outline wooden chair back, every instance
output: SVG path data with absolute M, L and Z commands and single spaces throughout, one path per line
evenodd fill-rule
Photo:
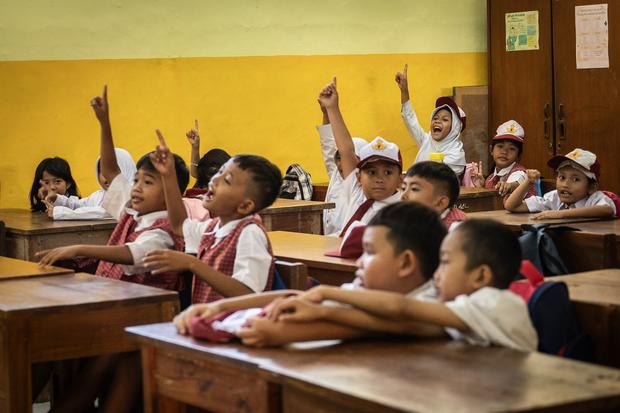
M 287 288 L 298 290 L 306 290 L 308 283 L 308 270 L 306 265 L 300 262 L 290 262 L 277 260 L 275 263 L 277 271 Z

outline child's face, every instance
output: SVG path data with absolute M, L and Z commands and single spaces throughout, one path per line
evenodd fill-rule
M 163 183 L 159 173 L 142 168 L 137 171 L 131 191 L 131 208 L 137 211 L 141 215 L 158 211 L 166 210 L 166 206 L 164 196 Z
M 503 140 L 505 141 L 500 141 L 494 144 L 491 150 L 491 154 L 494 160 L 495 164 L 498 169 L 502 169 L 508 167 L 513 163 L 517 161 L 519 152 L 518 146 L 514 143 L 507 140 Z
M 440 263 L 434 274 L 434 279 L 440 301 L 445 302 L 450 301 L 462 294 L 470 294 L 481 287 L 476 284 L 478 267 L 466 272 L 467 259 L 462 247 L 462 237 L 458 230 L 449 233 L 443 240 L 440 250 Z
M 403 182 L 401 196 L 401 201 L 418 202 L 428 207 L 433 209 L 439 213 L 442 213 L 444 209 L 441 195 L 435 193 L 433 184 L 429 181 L 419 176 L 416 175 L 412 176 L 406 176 Z
M 252 182 L 252 177 L 251 173 L 242 169 L 231 159 L 224 164 L 220 170 L 213 176 L 209 184 L 209 189 L 204 198 L 203 205 L 210 213 L 211 217 L 220 217 L 220 220 L 225 223 L 231 220 L 240 218 L 246 215 L 254 209 L 254 201 L 250 199 L 248 195 Z M 251 202 L 251 206 L 247 205 Z
M 585 174 L 577 169 L 570 166 L 565 166 L 558 171 L 556 182 L 556 187 L 560 200 L 564 203 L 568 205 L 574 204 L 580 200 L 585 198 L 590 195 L 593 191 Z
M 70 185 L 63 179 L 59 177 L 55 176 L 51 174 L 46 171 L 43 171 L 42 177 L 40 181 L 41 185 L 45 187 L 50 191 L 61 195 L 65 195 Z
M 451 112 L 447 109 L 442 109 L 437 111 L 431 120 L 431 137 L 436 141 L 440 141 L 446 137 L 451 130 L 452 126 L 452 116 Z
M 367 163 L 358 174 L 358 179 L 362 187 L 364 193 L 367 198 L 381 201 L 393 195 L 398 189 L 401 183 L 400 169 L 396 164 L 380 160 Z
M 100 172 L 99 171 L 98 177 L 98 181 L 100 185 L 102 188 L 103 189 L 107 191 L 110 185 L 110 182 L 108 182 L 104 175 Z
M 397 259 L 393 245 L 388 239 L 389 228 L 385 226 L 377 226 L 373 225 L 366 228 L 364 232 L 362 240 L 364 252 L 356 262 L 358 269 L 355 274 L 360 280 L 364 288 L 398 292 L 398 268 Z

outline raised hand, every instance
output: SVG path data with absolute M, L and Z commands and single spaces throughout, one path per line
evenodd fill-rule
M 534 183 L 536 180 L 540 178 L 541 174 L 538 170 L 533 169 L 529 169 L 525 171 L 527 172 L 526 173 L 528 180 L 530 183 Z
M 479 163 L 473 163 L 474 167 L 472 171 L 472 181 L 476 187 L 482 188 L 485 184 L 485 179 L 483 175 L 482 174 L 482 161 L 477 162 Z
M 200 138 L 197 119 L 196 118 L 194 128 L 187 132 L 186 135 L 188 141 L 191 145 L 193 147 L 199 148 L 200 144 Z
M 51 218 L 53 218 L 53 214 L 54 206 L 53 202 L 51 202 L 49 201 L 50 195 L 48 195 L 43 201 L 46 207 L 46 211 L 47 215 Z
M 150 154 L 150 158 L 152 163 L 155 168 L 161 175 L 165 176 L 173 172 L 174 172 L 174 161 L 172 153 L 167 146 L 164 138 L 162 134 L 159 129 L 156 129 L 156 133 L 159 140 L 159 144 L 156 148 L 155 151 Z
M 100 123 L 109 122 L 109 108 L 107 94 L 107 85 L 104 85 L 102 97 L 98 96 L 91 99 L 90 104 L 94 112 Z
M 405 64 L 403 71 L 404 72 L 397 72 L 395 76 L 395 80 L 399 87 L 400 88 L 401 92 L 407 92 L 408 94 L 408 80 L 407 76 L 408 64 Z
M 338 95 L 336 85 L 337 80 L 336 77 L 333 77 L 332 82 L 325 86 L 321 91 L 318 98 L 319 104 L 327 110 L 328 109 L 338 107 Z

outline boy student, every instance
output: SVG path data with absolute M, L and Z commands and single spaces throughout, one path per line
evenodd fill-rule
M 459 194 L 460 188 L 458 178 L 452 169 L 447 165 L 442 163 L 431 161 L 422 161 L 415 164 L 408 169 L 403 182 L 401 199 L 404 201 L 414 201 L 419 202 L 433 209 L 439 214 L 442 221 L 447 229 L 452 229 L 452 225 L 458 222 L 463 221 L 467 218 L 466 214 L 454 206 Z
M 275 268 L 271 246 L 257 212 L 271 205 L 278 195 L 282 180 L 281 172 L 276 166 L 263 157 L 252 155 L 236 155 L 224 164 L 211 180 L 202 205 L 209 211 L 211 219 L 204 221 L 189 220 L 181 196 L 175 187 L 176 173 L 171 154 L 159 130 L 157 132 L 160 142 L 153 160 L 155 167 L 161 175 L 163 181 L 165 200 L 173 232 L 185 238 L 186 252 L 197 253 L 197 257 L 177 251 L 161 250 L 149 252 L 143 263 L 156 274 L 168 271 L 191 271 L 194 275 L 192 294 L 192 303 L 211 302 L 221 298 L 270 290 Z
M 489 220 L 467 220 L 459 226 L 444 239 L 440 252 L 440 264 L 433 276 L 440 302 L 430 302 L 382 291 L 347 291 L 333 287 L 319 286 L 298 297 L 284 300 L 275 307 L 269 316 L 283 322 L 298 322 L 303 325 L 308 322 L 329 321 L 371 331 L 397 332 L 425 336 L 449 336 L 479 345 L 497 344 L 523 351 L 535 351 L 537 347 L 537 334 L 530 320 L 527 305 L 522 298 L 506 289 L 519 270 L 521 258 L 519 242 L 510 229 L 495 221 Z M 353 308 L 319 305 L 323 300 L 333 300 L 353 306 Z
M 458 107 L 451 97 L 440 97 L 436 100 L 435 107 L 431 114 L 430 126 L 432 130 L 425 132 L 422 128 L 413 109 L 409 95 L 407 71 L 409 65 L 405 65 L 403 72 L 396 73 L 395 80 L 401 92 L 401 114 L 408 132 L 415 141 L 419 149 L 414 163 L 430 159 L 430 153 L 439 152 L 443 153 L 445 162 L 459 176 L 463 173 L 466 165 L 465 155 L 460 137 L 461 132 L 465 130 L 466 124 L 466 116 L 462 109 Z
M 104 197 L 102 205 L 118 222 L 108 241 L 107 246 L 87 245 L 75 245 L 43 251 L 37 254 L 40 258 L 40 265 L 50 265 L 59 260 L 66 260 L 78 257 L 92 257 L 100 260 L 96 271 L 96 275 L 167 289 L 182 289 L 179 273 L 172 271 L 161 272 L 156 275 L 150 272 L 143 264 L 143 259 L 148 251 L 162 249 L 174 249 L 182 252 L 183 240 L 181 236 L 174 234 L 166 210 L 163 194 L 164 186 L 161 178 L 151 162 L 150 154 L 143 155 L 137 163 L 137 171 L 134 184 L 130 183 L 122 174 L 117 162 L 112 136 L 106 85 L 102 95 L 91 100 L 91 105 L 100 124 L 101 130 L 100 157 L 100 173 L 110 184 Z M 177 177 L 171 190 L 181 193 L 185 190 L 189 180 L 189 172 L 183 160 L 175 154 L 171 159 Z
M 321 91 L 319 101 L 325 108 L 331 124 L 339 154 L 341 158 L 342 174 L 345 177 L 340 190 L 340 194 L 336 200 L 335 221 L 344 225 L 327 235 L 344 236 L 351 224 L 357 220 L 365 224 L 384 206 L 400 201 L 400 196 L 398 189 L 401 183 L 402 159 L 398 146 L 380 137 L 376 137 L 373 141 L 361 148 L 359 160 L 356 155 L 354 145 L 339 108 L 338 95 L 336 87 L 336 78 Z
M 613 201 L 600 191 L 599 192 L 597 179 L 600 173 L 600 165 L 594 153 L 578 148 L 565 155 L 555 156 L 546 163 L 557 171 L 556 190 L 547 193 L 542 197 L 533 196 L 523 200 L 530 187 L 540 176 L 540 172 L 536 170 L 526 170 L 527 178 L 513 192 L 505 202 L 505 208 L 512 212 L 540 212 L 531 219 L 554 219 L 581 217 L 613 217 L 617 212 Z
M 390 291 L 399 296 L 416 297 L 422 299 L 434 299 L 435 293 L 431 278 L 439 261 L 438 250 L 446 231 L 439 221 L 435 212 L 421 204 L 413 203 L 397 203 L 383 208 L 372 219 L 365 230 L 363 241 L 365 252 L 357 262 L 359 268 L 356 274 L 358 282 L 351 284 L 343 284 L 342 289 L 364 289 Z M 255 345 L 277 345 L 296 341 L 358 337 L 365 334 L 362 330 L 334 322 L 296 323 L 275 322 L 267 318 L 255 318 L 248 321 L 250 325 L 239 333 L 245 343 Z M 223 312 L 265 306 L 292 294 L 299 294 L 301 291 L 277 291 L 221 300 L 210 304 L 194 305 L 176 317 L 174 322 L 181 335 L 190 333 L 192 321 L 197 317 L 206 319 Z M 390 328 L 393 322 L 386 322 L 386 328 Z

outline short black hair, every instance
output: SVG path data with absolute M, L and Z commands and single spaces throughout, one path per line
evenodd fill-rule
M 43 159 L 36 168 L 34 177 L 29 196 L 32 211 L 46 211 L 46 206 L 38 197 L 38 192 L 41 185 L 40 182 L 44 171 L 67 182 L 68 187 L 65 196 L 79 196 L 79 190 L 76 182 L 72 175 L 69 163 L 64 158 L 57 157 Z
M 493 273 L 493 286 L 502 289 L 508 288 L 509 284 L 517 278 L 520 269 L 521 257 L 521 246 L 515 233 L 507 226 L 497 221 L 489 219 L 469 219 L 461 223 L 455 231 L 462 235 L 461 246 L 467 260 L 466 272 L 482 265 L 488 265 Z
M 269 206 L 275 201 L 279 194 L 282 183 L 282 175 L 280 169 L 274 164 L 264 157 L 256 155 L 240 154 L 242 155 L 235 155 L 232 159 L 239 168 L 250 173 L 253 185 L 250 189 L 256 207 L 253 212 L 257 212 Z
M 215 148 L 208 151 L 199 161 L 197 165 L 198 177 L 195 186 L 199 188 L 207 188 L 211 179 L 219 170 L 231 157 L 226 151 L 218 148 Z
M 175 168 L 178 185 L 181 193 L 183 194 L 187 187 L 189 180 L 189 171 L 185 162 L 179 155 L 173 154 L 175 164 Z M 151 172 L 158 173 L 151 161 L 150 155 L 154 152 L 149 152 L 141 157 L 138 161 L 136 165 L 137 169 L 143 169 Z
M 439 263 L 439 252 L 441 243 L 447 232 L 437 213 L 433 210 L 417 202 L 399 202 L 387 206 L 378 211 L 376 215 L 370 220 L 368 226 L 385 226 L 389 229 L 388 238 L 398 254 L 408 249 L 413 251 L 420 263 L 422 270 L 422 274 L 425 279 L 431 279 Z
M 406 176 L 409 177 L 418 176 L 431 182 L 435 188 L 439 190 L 441 194 L 448 196 L 449 200 L 449 208 L 453 207 L 459 197 L 460 191 L 460 186 L 458 178 L 454 171 L 446 164 L 440 162 L 430 161 L 423 161 L 413 164 L 407 171 Z

